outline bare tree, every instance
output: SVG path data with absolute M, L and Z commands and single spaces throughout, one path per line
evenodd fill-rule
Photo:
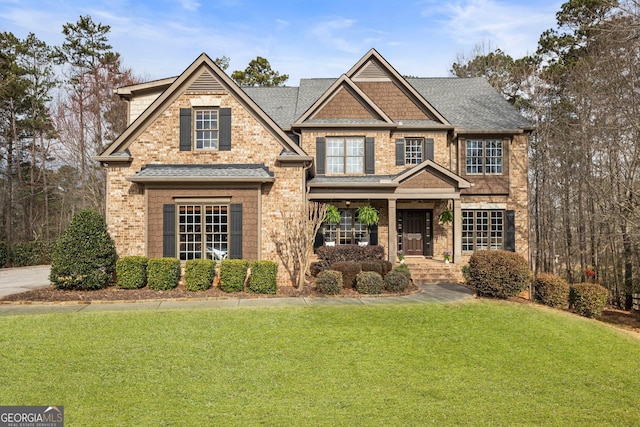
M 315 237 L 323 222 L 326 214 L 327 205 L 315 202 L 308 202 L 307 210 L 281 211 L 283 221 L 282 234 L 274 232 L 269 236 L 276 247 L 277 254 L 288 272 L 292 285 L 302 290 L 305 283 L 305 275 L 309 267 Z

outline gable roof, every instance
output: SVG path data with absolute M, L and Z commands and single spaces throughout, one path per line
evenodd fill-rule
M 286 151 L 290 151 L 301 156 L 306 156 L 306 153 L 287 136 L 279 125 L 228 76 L 214 63 L 208 55 L 202 53 L 180 76 L 176 78 L 162 94 L 157 98 L 153 102 L 101 155 L 96 157 L 96 160 L 106 162 L 130 161 L 130 156 L 118 155 L 126 150 L 139 134 L 145 130 L 162 112 L 166 106 L 170 104 L 185 90 L 192 87 L 215 84 L 229 91 L 247 110 L 251 112 L 280 143 Z M 156 86 L 160 86 L 168 83 L 170 79 L 158 80 Z M 144 89 L 150 89 L 155 86 L 151 84 Z

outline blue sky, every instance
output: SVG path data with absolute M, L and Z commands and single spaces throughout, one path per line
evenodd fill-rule
M 476 44 L 484 42 L 494 48 L 500 48 L 515 58 L 535 52 L 540 33 L 555 26 L 555 15 L 564 1 L 538 0 L 419 0 L 415 1 L 343 0 L 306 1 L 224 0 L 215 1 L 199 0 L 68 0 L 0 0 L 0 31 L 8 31 L 23 39 L 30 31 L 49 44 L 59 44 L 64 40 L 61 31 L 64 23 L 77 21 L 80 15 L 91 15 L 94 21 L 111 26 L 109 38 L 114 50 L 121 54 L 125 64 L 147 80 L 179 75 L 200 53 L 205 52 L 213 58 L 225 55 L 232 58 L 227 72 L 245 68 L 249 61 L 257 56 L 266 57 L 276 71 L 291 75 L 287 85 L 297 86 L 300 78 L 313 77 L 337 77 L 346 71 L 373 46 L 402 74 L 429 77 L 447 76 L 451 65 L 459 54 L 470 54 Z

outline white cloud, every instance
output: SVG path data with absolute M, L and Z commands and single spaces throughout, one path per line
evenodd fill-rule
M 357 21 L 345 18 L 336 18 L 331 20 L 319 23 L 310 30 L 310 34 L 319 41 L 331 47 L 340 51 L 353 53 L 359 51 L 358 47 L 348 40 L 352 38 L 349 32 Z
M 178 0 L 178 2 L 182 8 L 183 8 L 190 11 L 197 11 L 198 9 L 201 5 L 197 0 Z

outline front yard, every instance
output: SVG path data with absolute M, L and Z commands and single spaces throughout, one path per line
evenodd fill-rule
M 359 307 L 124 312 L 18 316 L 0 317 L 0 353 L 3 368 L 0 372 L 0 402 L 4 405 L 64 405 L 67 425 L 471 425 L 552 425 L 585 424 L 633 425 L 640 423 L 638 409 L 640 341 L 600 323 L 553 310 L 498 301 L 476 300 L 460 304 Z

